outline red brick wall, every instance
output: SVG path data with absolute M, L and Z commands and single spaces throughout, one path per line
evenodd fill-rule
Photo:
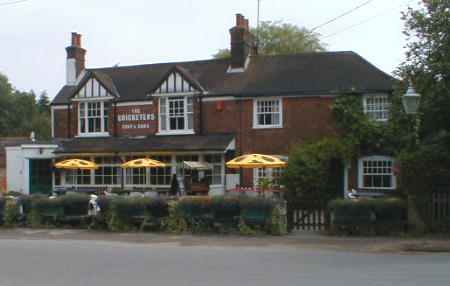
M 53 110 L 54 137 L 57 138 L 67 138 L 68 134 L 67 130 L 68 126 L 68 113 L 67 109 L 60 109 L 56 110 Z
M 287 155 L 291 147 L 306 140 L 312 140 L 328 136 L 336 136 L 337 132 L 333 120 L 331 107 L 334 100 L 330 98 L 283 98 L 283 128 L 253 129 L 253 100 L 213 102 L 205 102 L 203 106 L 204 124 L 204 133 L 227 132 L 232 132 L 236 133 L 237 141 L 237 151 L 240 153 L 256 153 L 281 154 Z

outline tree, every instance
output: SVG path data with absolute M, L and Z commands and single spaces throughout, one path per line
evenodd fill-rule
M 49 96 L 48 98 L 46 91 L 42 92 L 39 98 L 37 103 L 39 111 L 42 113 L 50 113 L 50 103 Z
M 46 94 L 42 93 L 39 99 L 39 102 L 36 102 L 36 94 L 32 91 L 28 92 L 24 92 L 14 89 L 6 76 L 0 74 L 0 136 L 28 136 L 34 130 L 38 139 L 46 139 L 50 138 L 50 134 L 51 126 L 49 100 Z
M 422 6 L 418 9 L 408 8 L 402 17 L 405 22 L 405 29 L 404 33 L 409 41 L 407 45 L 406 60 L 399 68 L 397 73 L 404 78 L 408 78 L 412 80 L 417 90 L 422 94 L 421 111 L 423 115 L 422 134 L 425 137 L 432 137 L 442 133 L 450 134 L 450 31 L 450 1 L 446 0 L 429 0 L 423 2 Z
M 270 22 L 272 21 L 265 21 L 261 23 L 259 28 L 251 28 L 251 33 L 255 36 L 259 36 L 259 53 L 267 55 L 284 54 L 291 54 L 305 52 L 317 52 L 325 50 L 325 44 L 321 42 L 317 34 L 305 28 L 300 28 L 294 25 L 280 21 Z M 229 49 L 220 49 L 217 53 L 212 56 L 215 58 L 225 58 L 230 57 L 230 53 Z

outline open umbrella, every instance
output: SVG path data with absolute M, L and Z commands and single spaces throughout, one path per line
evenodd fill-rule
M 239 156 L 227 162 L 226 165 L 229 168 L 233 168 L 237 169 L 246 168 L 250 169 L 261 168 L 265 169 L 266 168 L 282 168 L 287 166 L 286 162 L 283 161 L 276 156 L 260 154 L 248 154 Z M 262 192 L 264 193 L 264 188 L 262 188 Z
M 55 165 L 54 166 L 59 169 L 64 169 L 75 170 L 79 169 L 84 170 L 94 170 L 98 168 L 98 165 L 93 162 L 87 160 L 77 159 L 68 159 L 55 163 Z
M 150 168 L 161 167 L 165 167 L 168 165 L 164 163 L 157 160 L 155 160 L 147 158 L 140 158 L 138 159 L 131 160 L 126 162 L 121 165 L 122 168 Z

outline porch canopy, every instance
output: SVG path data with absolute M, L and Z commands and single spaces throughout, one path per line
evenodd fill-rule
M 213 167 L 209 164 L 205 162 L 189 161 L 183 161 L 183 167 L 186 169 L 196 170 L 200 171 L 211 170 L 212 168 Z
M 234 134 L 210 134 L 208 135 L 178 135 L 156 136 L 150 136 L 143 138 L 113 137 L 81 138 L 66 139 L 59 142 L 58 147 L 54 153 L 61 156 L 80 154 L 114 154 L 146 153 L 153 152 L 158 153 L 181 152 L 193 152 L 212 151 L 223 152 L 227 150 L 234 150 Z

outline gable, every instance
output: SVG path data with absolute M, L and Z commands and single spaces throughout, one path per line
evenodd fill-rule
M 199 90 L 189 81 L 180 73 L 176 71 L 172 71 L 167 77 L 154 92 L 154 94 L 187 93 L 198 92 Z
M 78 91 L 75 95 L 74 98 L 80 99 L 85 98 L 99 98 L 110 97 L 113 95 L 94 77 L 90 77 Z

